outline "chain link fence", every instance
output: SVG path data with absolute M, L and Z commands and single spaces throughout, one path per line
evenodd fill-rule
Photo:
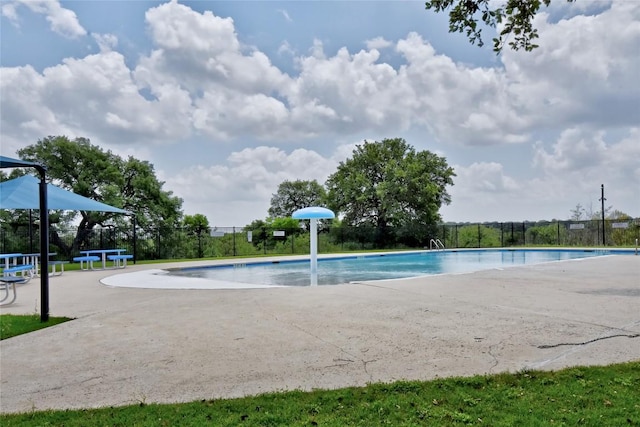
M 593 247 L 635 247 L 640 237 L 640 219 L 622 220 L 558 221 L 475 223 L 376 228 L 321 225 L 319 229 L 318 248 L 320 253 L 372 250 L 431 249 L 442 246 L 449 248 L 488 248 L 524 246 Z M 217 227 L 212 229 L 196 231 L 185 229 L 159 229 L 148 231 L 112 228 L 98 228 L 79 234 L 77 229 L 62 229 L 52 226 L 50 230 L 50 251 L 58 254 L 52 259 L 67 260 L 78 255 L 80 250 L 121 248 L 134 255 L 137 260 L 184 259 L 245 256 L 307 254 L 309 250 L 309 233 L 303 228 L 285 229 L 234 227 Z M 39 251 L 39 231 L 37 226 L 30 227 L 0 224 L 0 253 L 33 253 Z

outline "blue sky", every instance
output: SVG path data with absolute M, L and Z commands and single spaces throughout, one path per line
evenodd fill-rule
M 266 216 L 271 196 L 283 180 L 316 179 L 322 184 L 362 141 L 401 137 L 419 150 L 429 150 L 446 157 L 458 174 L 451 189 L 452 204 L 441 209 L 444 221 L 517 221 L 567 218 L 578 203 L 596 212 L 599 208 L 600 184 L 605 184 L 608 205 L 638 218 L 640 212 L 640 4 L 632 0 L 556 2 L 537 17 L 541 47 L 532 53 L 507 51 L 498 56 L 491 50 L 493 29 L 484 29 L 487 44 L 482 48 L 470 45 L 463 34 L 448 34 L 447 16 L 425 11 L 423 2 L 401 1 L 182 2 L 136 1 L 1 1 L 0 137 L 2 154 L 12 156 L 19 149 L 49 135 L 90 138 L 93 143 L 118 154 L 150 161 L 167 188 L 183 199 L 185 214 L 204 213 L 213 226 L 241 226 Z

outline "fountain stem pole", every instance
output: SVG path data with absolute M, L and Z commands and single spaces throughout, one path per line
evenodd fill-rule
M 317 219 L 330 219 L 335 218 L 335 214 L 329 209 L 317 206 L 313 206 L 305 208 L 299 209 L 291 214 L 294 219 L 304 220 L 309 219 L 310 221 L 310 266 L 311 286 L 317 285 L 317 240 L 318 236 L 317 223 Z
M 310 221 L 310 250 L 311 274 L 317 274 L 317 219 L 313 218 Z

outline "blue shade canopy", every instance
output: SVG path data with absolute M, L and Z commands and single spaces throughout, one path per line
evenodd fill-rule
M 0 168 L 8 168 L 27 167 L 31 167 L 40 166 L 37 164 L 32 162 L 15 159 L 4 156 L 0 156 Z
M 311 207 L 303 208 L 293 212 L 292 217 L 295 219 L 324 219 L 335 218 L 334 212 L 326 208 L 322 207 L 313 206 Z
M 33 209 L 35 210 L 40 208 L 39 194 L 39 180 L 31 175 L 25 175 L 18 178 L 0 183 L 0 209 Z M 105 212 L 113 212 L 127 214 L 131 212 L 129 212 L 68 191 L 49 183 L 47 186 L 47 209 L 58 210 L 94 211 Z

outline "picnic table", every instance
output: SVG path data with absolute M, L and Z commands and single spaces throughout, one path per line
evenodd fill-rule
M 4 277 L 15 276 L 19 273 L 22 278 L 27 281 L 34 276 L 34 266 L 28 263 L 18 264 L 18 259 L 22 257 L 24 262 L 23 254 L 19 253 L 11 253 L 9 254 L 0 254 L 0 260 L 4 260 L 3 270 L 2 275 Z
M 93 249 L 91 250 L 86 250 L 80 251 L 81 257 L 74 258 L 74 261 L 81 261 L 81 270 L 83 261 L 87 263 L 87 268 L 83 269 L 93 269 L 93 261 L 102 261 L 102 269 L 107 269 L 107 260 L 113 261 L 113 268 L 124 268 L 126 265 L 126 261 L 133 258 L 133 256 L 125 253 L 127 249 Z

